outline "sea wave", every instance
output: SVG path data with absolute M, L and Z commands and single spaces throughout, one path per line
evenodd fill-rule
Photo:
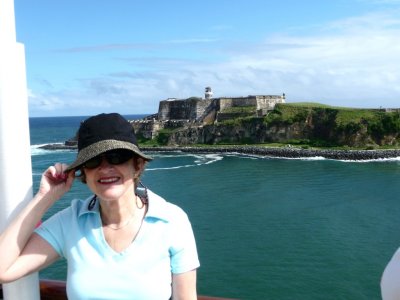
M 275 156 L 253 155 L 247 155 L 239 153 L 235 154 L 231 154 L 230 156 L 235 156 L 244 158 L 263 159 L 273 159 L 292 160 L 313 161 L 328 160 L 337 161 L 345 163 L 361 163 L 382 162 L 400 162 L 400 157 L 384 158 L 371 159 L 359 160 L 347 160 L 349 159 L 343 160 L 338 159 L 326 158 L 321 156 L 307 157 L 285 157 Z
M 168 167 L 152 168 L 146 168 L 146 171 L 151 171 L 164 170 L 168 170 L 184 168 L 190 167 L 194 167 L 197 165 L 187 164 L 189 165 L 184 165 Z
M 320 156 L 314 156 L 312 157 L 283 157 L 279 157 L 280 159 L 295 160 L 312 161 L 327 160 L 327 158 Z M 269 157 L 272 158 L 279 158 L 277 157 Z
M 146 168 L 146 171 L 167 170 L 184 168 L 201 166 L 202 165 L 208 165 L 219 161 L 223 159 L 223 155 L 215 154 L 206 154 L 202 155 L 198 154 L 192 154 L 186 153 L 180 155 L 172 156 L 172 157 L 176 157 L 189 156 L 196 158 L 195 159 L 193 164 L 186 164 L 174 166 L 164 167 L 162 167 Z M 167 156 L 161 155 L 159 156 L 164 158 Z M 171 157 L 171 156 L 166 155 L 168 156 L 166 157 Z
M 315 156 L 304 156 L 292 157 L 275 155 L 253 154 L 233 151 L 231 152 L 224 152 L 212 154 L 208 154 L 204 156 L 208 156 L 213 155 L 221 159 L 225 156 L 234 156 L 243 158 L 254 159 L 272 159 L 293 160 L 312 161 L 329 160 L 338 161 L 346 163 L 360 163 L 383 162 L 400 162 L 400 156 L 396 157 L 391 157 L 368 159 L 342 159 L 326 157 L 317 155 Z M 176 156 L 180 156 L 184 155 L 188 156 L 192 155 L 193 156 L 200 155 L 194 153 L 181 151 L 183 152 L 176 151 L 179 152 Z M 160 157 L 165 157 L 162 152 L 158 152 Z M 212 163 L 212 161 L 206 163 Z
M 49 144 L 38 144 L 34 145 L 31 145 L 31 154 L 32 156 L 41 155 L 45 155 L 50 153 L 54 153 L 54 151 L 61 152 L 68 152 L 72 151 L 69 149 L 65 149 L 49 150 L 41 148 L 42 147 Z M 58 145 L 62 145 L 65 143 L 54 143 L 52 144 Z
M 161 157 L 164 158 L 173 158 L 182 157 L 183 155 L 188 156 L 194 156 L 194 155 L 187 153 L 183 154 L 183 153 L 179 151 L 175 151 L 170 153 L 169 154 L 161 152 L 146 152 L 146 154 L 147 154 L 153 158 Z
M 251 154 L 235 153 L 231 153 L 229 154 L 225 154 L 226 156 L 241 157 L 239 158 L 250 159 L 273 159 L 292 160 L 300 160 L 313 161 L 322 160 L 326 160 L 328 159 L 321 156 L 307 157 L 291 157 L 275 156 L 263 155 Z
M 379 158 L 375 159 L 357 160 L 337 160 L 341 162 L 363 163 L 380 162 L 400 162 L 400 157 L 393 157 L 391 158 Z
M 217 154 L 207 154 L 205 155 L 197 155 L 195 156 L 199 158 L 196 161 L 195 159 L 195 163 L 197 163 L 197 165 L 201 165 L 214 163 L 223 159 L 223 155 Z
M 39 144 L 37 145 L 31 145 L 31 154 L 32 156 L 39 155 L 47 154 L 51 151 L 39 148 L 43 146 L 47 144 Z
M 386 158 L 369 159 L 361 160 L 351 160 L 345 159 L 347 160 L 340 159 L 326 158 L 321 156 L 309 157 L 304 157 L 292 158 L 286 157 L 264 156 L 260 156 L 260 158 L 278 159 L 293 160 L 317 161 L 320 160 L 328 160 L 337 161 L 345 163 L 361 163 L 382 162 L 396 162 L 396 161 L 400 162 L 400 157 Z
M 307 149 L 290 147 L 276 147 L 250 146 L 237 146 L 215 147 L 194 147 L 161 147 L 148 149 L 142 147 L 142 150 L 148 150 L 154 152 L 160 151 L 161 152 L 179 151 L 193 153 L 217 153 L 223 155 L 235 153 L 239 153 L 243 155 L 249 155 L 260 156 L 268 158 L 289 159 L 301 159 L 299 160 L 310 159 L 312 160 L 325 158 L 326 159 L 342 161 L 380 161 L 383 159 L 396 159 L 396 157 L 400 157 L 400 149 L 374 150 L 350 150 L 328 149 Z
M 225 154 L 226 156 L 233 157 L 239 157 L 244 159 L 248 159 L 255 160 L 260 158 L 264 158 L 262 156 L 254 155 L 246 155 L 238 153 L 228 153 L 230 154 Z
M 371 159 L 359 160 L 342 160 L 338 159 L 326 158 L 321 156 L 307 157 L 286 157 L 274 156 L 256 155 L 237 153 L 229 153 L 231 154 L 226 154 L 226 156 L 232 156 L 251 159 L 272 159 L 293 160 L 313 161 L 326 160 L 331 160 L 338 161 L 346 163 L 361 163 L 382 162 L 400 162 L 400 157 L 384 158 Z

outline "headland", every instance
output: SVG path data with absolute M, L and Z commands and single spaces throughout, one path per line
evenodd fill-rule
M 185 99 L 170 98 L 160 101 L 158 112 L 139 120 L 132 120 L 131 122 L 141 148 L 146 151 L 177 151 L 197 153 L 238 153 L 248 155 L 297 158 L 318 157 L 343 160 L 367 160 L 400 157 L 400 108 L 365 109 L 345 107 L 334 107 L 314 102 L 298 103 L 286 103 L 286 95 L 252 95 L 240 97 L 225 97 L 213 98 L 211 87 L 206 87 L 204 98 L 192 97 Z M 76 149 L 76 136 L 62 144 L 45 145 L 41 148 L 54 150 L 63 149 Z
M 133 120 L 132 124 L 141 145 L 146 146 L 176 146 L 213 145 L 244 145 L 277 144 L 286 145 L 290 144 L 302 148 L 341 148 L 375 150 L 374 149 L 400 148 L 400 108 L 387 108 L 369 109 L 345 107 L 335 107 L 314 102 L 286 103 L 286 95 L 252 95 L 240 97 L 228 97 L 212 98 L 210 94 L 211 88 L 207 86 L 205 98 L 193 97 L 186 99 L 169 98 L 160 102 L 158 113 L 149 116 L 141 120 Z

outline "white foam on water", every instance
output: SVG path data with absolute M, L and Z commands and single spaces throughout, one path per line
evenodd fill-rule
M 314 157 L 307 157 L 291 158 L 292 159 L 302 160 L 313 161 L 326 160 L 327 158 L 320 156 L 316 156 Z
M 60 152 L 70 152 L 75 150 L 65 149 L 56 149 L 50 150 L 39 148 L 48 144 L 38 144 L 36 145 L 31 145 L 31 154 L 32 156 L 39 155 L 43 155 L 51 153 L 55 151 Z M 59 145 L 64 145 L 64 143 L 54 143 L 52 144 Z
M 31 145 L 31 154 L 32 156 L 37 155 L 42 155 L 46 154 L 50 152 L 50 150 L 41 149 L 40 147 L 47 145 L 45 144 L 39 144 L 37 145 Z
M 189 165 L 185 165 L 169 167 L 159 168 L 146 168 L 146 171 L 150 171 L 163 170 L 168 170 L 184 168 L 190 167 L 194 167 L 197 165 L 193 165 L 191 164 Z
M 380 162 L 400 162 L 400 157 L 384 158 L 373 159 L 357 160 L 343 160 L 339 159 L 327 158 L 321 156 L 307 157 L 288 157 L 274 156 L 262 155 L 250 154 L 232 153 L 228 153 L 230 154 L 226 154 L 226 156 L 234 156 L 251 159 L 274 159 L 295 160 L 312 161 L 329 160 L 333 160 L 348 163 L 355 163 L 353 162 L 359 163 Z
M 207 154 L 199 158 L 199 160 L 196 160 L 197 165 L 209 164 L 217 162 L 223 159 L 223 156 L 218 154 Z
M 248 154 L 234 153 L 230 153 L 229 156 L 233 156 L 250 159 L 276 159 L 295 160 L 302 160 L 311 161 L 326 160 L 326 158 L 322 157 L 322 156 L 308 157 L 286 157 L 276 156 L 266 155 Z
M 223 156 L 218 154 L 207 154 L 203 155 L 197 154 L 185 153 L 185 155 L 180 154 L 182 155 L 171 156 L 167 155 L 168 156 L 160 155 L 158 156 L 163 157 L 176 157 L 189 156 L 194 157 L 196 158 L 194 162 L 194 164 L 188 164 L 169 167 L 155 168 L 146 168 L 146 171 L 164 170 L 177 169 L 184 168 L 201 166 L 202 165 L 206 165 L 217 162 L 223 159 Z
M 380 158 L 376 159 L 358 160 L 337 160 L 343 162 L 361 163 L 378 162 L 400 162 L 400 157 L 394 157 L 392 158 Z
M 159 152 L 148 152 L 146 153 L 150 155 L 150 156 L 154 158 L 157 157 L 169 158 L 182 157 L 182 152 L 180 152 L 176 151 L 177 154 L 163 154 Z M 170 153 L 172 152 L 167 152 Z

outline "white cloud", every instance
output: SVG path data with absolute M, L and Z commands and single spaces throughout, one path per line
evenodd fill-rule
M 44 105 L 43 111 L 66 109 L 72 112 L 80 111 L 84 114 L 90 114 L 106 110 L 111 110 L 128 113 L 153 113 L 157 111 L 159 101 L 171 97 L 184 98 L 192 96 L 203 96 L 205 86 L 212 86 L 215 97 L 224 96 L 240 96 L 252 94 L 286 94 L 288 101 L 313 101 L 336 105 L 360 107 L 400 107 L 400 38 L 400 20 L 395 13 L 380 12 L 338 21 L 325 26 L 315 33 L 311 33 L 307 36 L 270 36 L 257 45 L 245 45 L 236 52 L 234 47 L 213 45 L 212 52 L 224 51 L 218 55 L 224 59 L 216 61 L 186 60 L 156 57 L 146 72 L 140 72 L 130 65 L 128 58 L 126 69 L 94 79 L 81 80 L 80 90 L 53 92 L 49 94 L 31 96 L 31 108 L 36 111 L 41 110 L 40 105 Z M 148 63 L 142 59 L 143 65 Z

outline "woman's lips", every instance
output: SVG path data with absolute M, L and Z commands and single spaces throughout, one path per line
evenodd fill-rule
M 104 178 L 100 178 L 98 181 L 99 183 L 104 184 L 111 184 L 116 182 L 119 181 L 120 178 L 118 177 L 108 177 Z

